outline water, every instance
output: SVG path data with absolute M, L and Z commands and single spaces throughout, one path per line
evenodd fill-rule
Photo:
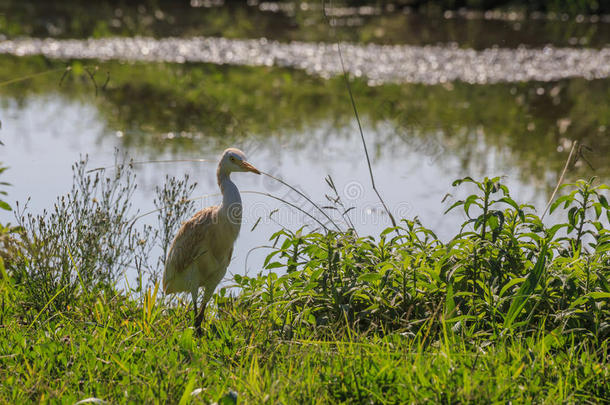
M 337 73 L 338 60 L 332 44 L 320 44 L 319 18 L 295 30 L 286 28 L 300 16 L 257 11 L 252 18 L 269 22 L 264 26 L 265 42 L 257 30 L 248 31 L 239 7 L 210 10 L 211 17 L 230 16 L 217 30 L 228 37 L 254 38 L 252 42 L 188 38 L 195 24 L 167 24 L 168 17 L 190 18 L 166 9 L 162 20 L 154 9 L 103 13 L 97 24 L 82 24 L 83 30 L 117 18 L 123 25 L 129 16 L 154 16 L 152 25 L 143 25 L 128 34 L 147 35 L 150 39 L 114 39 L 97 42 L 76 41 L 70 43 L 13 38 L 0 44 L 3 51 L 34 56 L 0 56 L 0 136 L 5 145 L 0 150 L 0 161 L 10 167 L 1 180 L 10 182 L 9 203 L 30 199 L 29 208 L 35 213 L 51 206 L 57 196 L 70 190 L 72 163 L 88 153 L 92 167 L 111 165 L 117 148 L 136 160 L 205 158 L 216 159 L 226 146 L 242 147 L 255 167 L 281 177 L 305 192 L 315 201 L 326 206 L 326 175 L 331 175 L 345 204 L 354 207 L 352 218 L 361 235 L 377 233 L 390 224 L 372 189 L 358 130 L 342 77 L 324 77 Z M 336 29 L 336 36 L 355 44 L 344 47 L 348 71 L 364 76 L 352 83 L 372 161 L 377 186 L 395 217 L 419 218 L 446 241 L 465 219 L 460 213 L 442 214 L 459 195 L 451 186 L 452 180 L 467 175 L 476 177 L 502 175 L 518 201 L 533 203 L 541 212 L 558 178 L 574 139 L 590 147 L 568 174 L 568 180 L 595 175 L 610 181 L 610 122 L 607 24 L 582 22 L 594 34 L 567 50 L 569 37 L 561 36 L 539 46 L 540 38 L 552 38 L 547 25 L 558 22 L 537 23 L 544 32 L 520 49 L 508 35 L 502 49 L 489 49 L 492 39 L 458 37 L 458 47 L 441 38 L 406 36 L 392 21 L 428 21 L 412 15 L 376 14 L 360 16 L 359 29 Z M 282 225 L 294 230 L 304 225 L 316 227 L 307 217 L 274 200 L 247 191 L 274 193 L 312 212 L 309 205 L 272 180 L 251 174 L 234 174 L 233 179 L 244 193 L 244 221 L 228 273 L 258 273 L 267 250 L 252 248 L 268 245 L 268 237 Z M 196 195 L 216 194 L 215 163 L 167 163 L 136 166 L 139 188 L 132 204 L 143 213 L 153 209 L 153 191 L 167 175 L 180 176 L 187 173 L 199 183 Z M 422 70 L 415 79 L 398 65 L 374 63 L 387 51 L 420 53 L 423 61 L 449 52 L 457 69 L 450 70 L 445 62 Z M 262 62 L 243 61 L 257 66 L 229 66 L 223 63 L 243 64 L 227 54 L 230 48 L 247 44 Z M 164 63 L 184 44 L 193 48 L 185 56 L 213 63 Z M 196 57 L 206 41 L 224 56 L 216 61 Z M 451 18 L 443 23 L 465 32 L 472 20 Z M 49 25 L 24 25 L 31 35 L 48 36 Z M 145 48 L 126 45 L 146 42 L 150 61 L 134 62 Z M 486 56 L 504 53 L 509 62 L 484 63 Z M 88 34 L 65 29 L 56 36 L 77 38 Z M 542 62 L 528 66 L 517 62 L 518 54 Z M 131 50 L 126 54 L 103 57 L 103 52 L 122 48 Z M 263 61 L 278 51 L 289 53 L 285 60 Z M 208 197 L 198 203 L 200 207 L 218 203 L 219 196 Z M 179 38 L 170 43 L 152 39 L 169 33 Z M 54 60 L 73 56 L 100 58 L 88 61 Z M 365 37 L 375 26 L 384 28 L 384 35 Z M 512 24 L 516 21 L 482 20 L 481 24 Z M 14 221 L 11 213 L 1 212 L 0 222 Z M 531 21 L 518 20 L 526 32 L 533 30 Z M 370 44 L 399 44 L 395 49 Z M 297 64 L 317 64 L 318 71 Z M 203 27 L 193 35 L 210 35 Z M 233 17 L 237 32 L 228 32 Z M 48 24 L 61 25 L 54 16 Z M 153 216 L 142 219 L 154 224 Z M 72 68 L 64 75 L 66 63 Z M 442 202 L 447 193 L 455 194 Z

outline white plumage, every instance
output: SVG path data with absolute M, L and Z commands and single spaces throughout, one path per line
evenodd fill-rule
M 206 306 L 218 284 L 222 279 L 230 262 L 234 243 L 239 233 L 241 224 L 242 204 L 239 190 L 229 177 L 232 172 L 250 172 L 261 174 L 256 168 L 246 161 L 244 153 L 234 147 L 225 150 L 220 160 L 217 171 L 217 180 L 223 196 L 222 204 L 216 206 L 208 207 L 198 212 L 181 226 L 170 248 L 166 262 L 163 280 L 164 293 L 190 292 L 193 300 L 194 314 L 194 325 L 198 333 L 201 333 L 201 324 L 204 318 Z M 198 313 L 197 300 L 199 287 L 204 287 L 204 295 L 201 308 Z

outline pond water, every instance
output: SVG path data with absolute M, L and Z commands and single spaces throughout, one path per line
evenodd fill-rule
M 0 161 L 10 167 L 1 180 L 14 184 L 9 190 L 9 202 L 30 200 L 29 208 L 36 213 L 51 206 L 57 196 L 69 190 L 72 181 L 71 166 L 82 154 L 89 154 L 92 167 L 112 165 L 116 148 L 136 160 L 215 158 L 228 146 L 241 147 L 256 167 L 282 178 L 307 193 L 315 201 L 326 206 L 325 194 L 331 193 L 324 179 L 330 174 L 347 206 L 354 206 L 351 217 L 361 235 L 375 234 L 390 224 L 372 189 L 359 132 L 342 77 L 325 78 L 283 66 L 237 66 L 209 63 L 134 62 L 127 57 L 116 60 L 75 60 L 29 51 L 29 56 L 0 55 L 0 138 L 5 145 L 0 150 Z M 465 218 L 458 212 L 442 215 L 450 203 L 461 196 L 450 187 L 453 180 L 463 176 L 503 176 L 517 201 L 533 203 L 540 213 L 558 179 L 574 139 L 587 146 L 578 162 L 568 173 L 568 180 L 596 175 L 606 182 L 610 181 L 610 81 L 606 72 L 593 81 L 585 71 L 570 78 L 539 81 L 503 80 L 494 84 L 469 84 L 460 80 L 428 85 L 407 79 L 371 86 L 367 77 L 353 79 L 352 86 L 363 124 L 377 186 L 393 214 L 400 219 L 418 217 L 444 240 L 456 232 Z M 196 21 L 175 10 L 107 10 L 92 24 L 81 24 L 79 33 L 60 11 L 44 24 L 25 25 L 11 35 L 4 21 L 9 42 L 19 35 L 69 37 L 116 35 L 183 36 L 222 34 L 226 37 L 256 38 L 263 35 L 277 41 L 319 41 L 323 36 L 323 19 L 312 10 L 311 21 L 305 24 L 307 14 L 258 8 L 192 9 L 203 19 L 217 21 L 216 32 L 187 23 L 177 26 L 176 21 Z M 445 41 L 443 49 L 463 48 L 484 49 L 494 44 L 460 34 L 477 24 L 470 18 L 441 18 L 427 30 L 438 32 L 417 37 L 403 25 L 405 21 L 432 24 L 429 17 L 383 12 L 345 16 L 343 28 L 336 27 L 335 36 L 356 43 L 425 45 Z M 244 223 L 228 273 L 259 272 L 266 249 L 250 250 L 268 244 L 268 237 L 282 225 L 294 230 L 304 225 L 314 226 L 307 217 L 279 202 L 260 195 L 244 193 Z M 139 189 L 133 200 L 134 208 L 146 213 L 153 208 L 154 189 L 168 175 L 180 177 L 187 172 L 198 184 L 195 195 L 216 194 L 215 163 L 182 162 L 136 165 Z M 570 35 L 588 39 L 570 43 L 564 32 L 555 29 L 561 21 L 520 20 L 519 32 L 541 32 L 516 38 L 533 39 L 527 46 L 542 53 L 541 45 L 566 46 L 591 47 L 595 55 L 608 55 L 608 23 L 584 21 Z M 310 207 L 289 190 L 265 177 L 239 173 L 232 177 L 241 190 L 273 193 L 311 211 Z M 499 44 L 507 48 L 516 47 L 515 38 L 499 28 L 516 22 L 482 18 L 478 24 L 487 25 L 497 39 L 503 31 L 507 40 Z M 126 25 L 130 15 L 133 21 L 151 15 L 154 21 L 129 31 L 113 32 Z M 248 21 L 265 21 L 263 33 L 248 27 Z M 219 202 L 219 196 L 210 196 L 197 203 L 202 207 Z M 0 221 L 14 221 L 11 213 L 1 212 Z M 90 32 L 86 29 L 105 26 L 108 32 Z M 600 60 L 593 68 L 608 69 Z M 359 18 L 350 28 L 347 18 Z M 383 29 L 383 35 L 373 35 L 376 28 Z M 571 59 L 556 57 L 557 64 Z M 442 202 L 447 192 L 455 195 Z

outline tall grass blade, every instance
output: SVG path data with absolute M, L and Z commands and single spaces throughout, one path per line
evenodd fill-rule
M 196 379 L 196 375 L 194 372 L 190 377 L 184 389 L 183 394 L 179 402 L 179 405 L 186 405 L 189 401 L 191 398 L 191 393 L 193 390 L 195 383 Z
M 445 312 L 444 316 L 445 318 L 449 317 L 450 318 L 454 316 L 456 306 L 454 298 L 454 294 L 453 285 L 450 281 L 447 285 L 447 290 L 445 300 Z
M 35 318 L 32 322 L 28 327 L 28 330 L 33 326 L 42 314 L 49 306 L 60 294 L 64 292 L 68 286 L 69 285 L 66 285 L 53 296 L 39 312 Z
M 535 290 L 540 280 L 542 274 L 545 267 L 548 246 L 546 243 L 542 248 L 537 261 L 534 267 L 524 282 L 519 289 L 512 301 L 504 321 L 503 327 L 505 330 L 510 329 L 513 323 L 524 307 L 528 299 Z

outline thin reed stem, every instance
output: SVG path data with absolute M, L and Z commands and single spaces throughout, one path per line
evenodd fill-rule
M 541 221 L 543 220 L 553 201 L 560 187 L 564 180 L 564 178 L 570 163 L 578 142 L 579 141 L 575 140 L 572 145 L 568 158 L 565 164 L 557 184 L 549 200 L 541 217 Z
M 60 71 L 64 70 L 65 72 L 68 68 L 63 67 L 61 68 L 52 69 L 42 72 L 35 73 L 17 78 L 12 79 L 1 82 L 0 83 L 0 87 L 19 82 L 31 79 L 37 77 Z
M 297 193 L 304 198 L 323 214 L 334 227 L 340 232 L 342 232 L 341 228 L 334 222 L 324 210 L 315 203 L 306 195 L 294 187 L 282 180 L 268 173 L 261 171 L 261 173 L 277 181 L 286 186 Z M 296 207 L 295 205 L 291 204 L 284 200 L 280 200 L 292 206 Z M 328 228 L 324 227 L 327 231 L 328 231 Z M 322 223 L 316 220 L 317 222 L 321 224 Z M 303 213 L 304 211 L 299 208 Z M 308 215 L 313 218 L 309 213 Z
M 154 163 L 170 163 L 193 162 L 214 162 L 214 160 L 208 159 L 172 159 L 168 160 L 154 160 L 138 161 L 130 162 L 129 165 L 136 165 Z M 85 173 L 89 173 L 97 171 L 101 171 L 118 167 L 116 164 L 112 166 L 101 167 L 90 169 Z
M 180 203 L 184 203 L 199 200 L 210 197 L 219 196 L 222 194 L 220 193 L 213 193 L 205 195 L 191 198 L 180 201 Z M 166 206 L 159 208 L 149 211 L 134 218 L 132 222 L 132 225 L 138 220 L 145 216 L 153 214 L 165 208 L 167 208 L 167 206 Z
M 255 191 L 243 191 L 240 193 L 247 194 L 257 194 L 266 196 L 275 199 L 284 203 L 294 208 L 303 213 L 312 219 L 324 228 L 327 232 L 329 231 L 328 227 L 324 225 L 321 221 L 316 218 L 311 214 L 296 205 L 289 202 L 282 198 L 268 193 Z M 333 225 L 341 232 L 341 231 L 333 221 L 327 216 Z M 318 207 L 315 204 L 313 205 Z
M 305 194 L 283 180 L 261 170 L 261 173 L 279 182 L 297 193 L 304 198 L 325 216 L 328 221 L 340 232 L 342 232 L 341 228 L 333 221 L 328 214 Z M 213 160 L 207 159 L 172 159 L 168 160 L 156 160 L 138 161 L 130 162 L 129 165 L 134 165 L 154 163 L 167 163 L 190 162 L 214 162 Z M 324 224 L 308 213 L 299 207 L 285 200 L 267 193 L 263 193 L 259 192 L 260 194 L 265 195 L 283 202 L 295 208 L 304 213 L 313 219 L 318 223 L 323 226 L 325 230 L 329 230 Z M 87 173 L 115 168 L 118 166 L 114 165 L 112 166 L 100 167 L 88 170 Z M 159 210 L 153 210 L 137 217 L 134 221 L 142 217 L 158 211 Z M 219 195 L 217 194 L 210 194 L 199 198 L 204 198 L 210 196 Z
M 376 194 L 384 209 L 390 218 L 393 227 L 397 228 L 397 223 L 396 221 L 379 192 L 376 186 L 369 155 L 359 115 L 353 94 L 351 88 L 348 75 L 346 71 L 342 54 L 340 44 L 337 40 L 337 47 L 344 79 L 349 95 L 352 106 L 358 126 L 364 150 L 369 172 L 372 187 Z M 326 13 L 325 0 L 323 0 L 322 6 L 323 14 L 330 28 L 331 26 L 329 18 Z M 400 234 L 396 228 L 397 235 Z M 330 3 L 332 7 L 332 1 Z
M 294 208 L 303 213 L 315 221 L 327 231 L 329 231 L 328 227 L 325 225 L 311 214 L 296 205 L 289 202 L 282 198 L 268 193 L 255 191 L 241 191 L 242 194 L 257 194 L 266 196 L 275 199 L 284 203 Z M 180 203 L 184 203 L 188 202 L 221 195 L 221 193 L 214 193 L 196 197 L 187 199 L 180 202 Z M 143 217 L 153 214 L 166 207 L 156 209 L 152 210 L 140 215 L 133 219 L 132 224 Z

